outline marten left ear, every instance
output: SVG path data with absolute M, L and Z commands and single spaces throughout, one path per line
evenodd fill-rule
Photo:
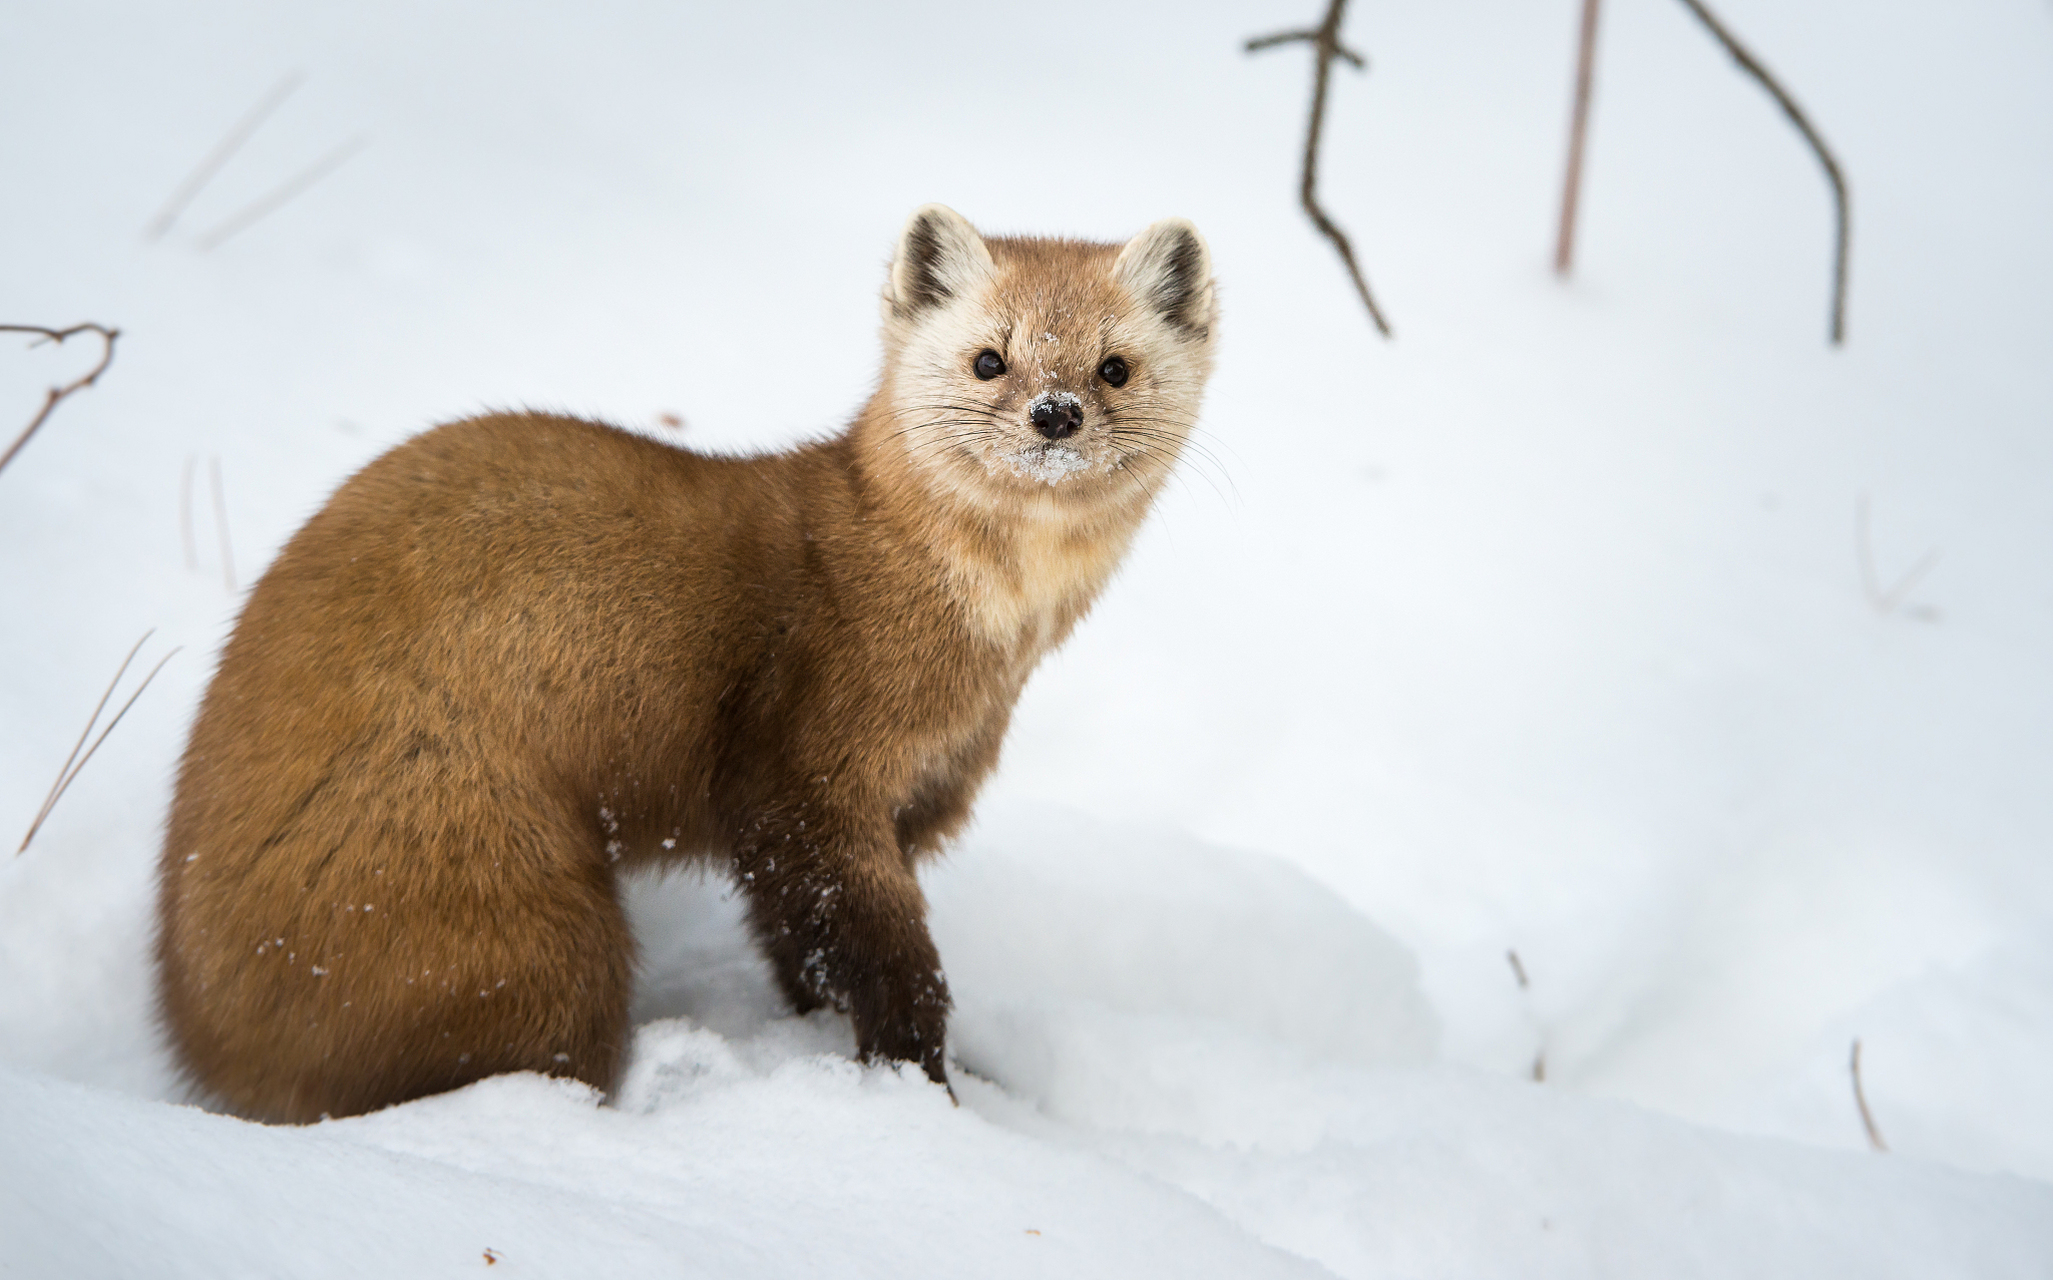
M 971 290 L 996 270 L 993 259 L 981 236 L 963 216 L 941 204 L 928 204 L 915 211 L 903 229 L 887 280 L 885 303 L 890 313 L 903 319 Z
M 1153 224 L 1124 245 L 1112 268 L 1113 278 L 1189 336 L 1201 340 L 1207 339 L 1214 316 L 1214 297 L 1209 250 L 1194 225 L 1184 218 L 1167 218 Z

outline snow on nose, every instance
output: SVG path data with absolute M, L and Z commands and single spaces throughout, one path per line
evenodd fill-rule
M 1035 397 L 1028 406 L 1028 415 L 1036 431 L 1051 441 L 1065 439 L 1075 434 L 1081 427 L 1083 420 L 1083 409 L 1079 398 L 1071 392 L 1045 392 Z

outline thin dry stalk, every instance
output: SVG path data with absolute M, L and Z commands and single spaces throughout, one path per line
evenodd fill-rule
M 1286 31 L 1248 40 L 1244 49 L 1250 53 L 1301 40 L 1315 45 L 1314 84 L 1304 151 L 1300 196 L 1302 206 L 1320 233 L 1333 243 L 1377 330 L 1388 339 L 1393 333 L 1375 300 L 1355 258 L 1348 238 L 1319 205 L 1316 194 L 1318 153 L 1333 59 L 1342 58 L 1359 70 L 1366 70 L 1366 59 L 1342 45 L 1338 34 L 1347 0 L 1331 0 L 1323 22 L 1315 29 Z
M 232 127 L 174 191 L 164 206 L 145 229 L 145 238 L 154 241 L 162 238 L 189 204 L 227 162 L 305 79 L 296 72 L 287 75 Z
M 1564 278 L 1571 273 L 1589 113 L 1593 85 L 1595 52 L 1600 0 L 1583 0 L 1580 25 L 1577 70 L 1572 110 L 1569 147 L 1557 238 L 1555 271 Z
M 1861 1071 L 1861 1060 L 1862 1046 L 1859 1038 L 1855 1038 L 1852 1043 L 1850 1070 L 1854 1095 L 1862 1123 L 1872 1149 L 1879 1153 L 1887 1153 L 1889 1149 L 1876 1124 L 1865 1097 Z
M 360 151 L 368 142 L 367 138 L 360 136 L 346 142 L 269 193 L 248 205 L 201 236 L 197 243 L 201 252 L 210 251 L 263 219 L 303 193 Z
M 199 568 L 192 504 L 195 475 L 198 459 L 197 454 L 188 454 L 182 467 L 179 506 L 181 538 L 188 572 L 197 572 Z
M 232 594 L 237 590 L 236 579 L 219 455 L 209 456 L 210 480 L 224 582 L 228 591 Z
M 1829 334 L 1832 346 L 1843 345 L 1845 329 L 1845 305 L 1850 246 L 1850 221 L 1848 188 L 1838 162 L 1797 103 L 1765 67 L 1731 33 L 1699 0 L 1681 0 L 1744 71 L 1753 77 L 1772 96 L 1814 152 L 1833 190 L 1836 214 L 1836 239 Z
M 0 324 L 0 332 L 16 332 L 38 335 L 32 346 L 47 342 L 60 345 L 68 338 L 87 331 L 96 335 L 104 342 L 101 358 L 88 373 L 68 384 L 50 388 L 41 409 L 0 457 L 0 471 L 4 469 L 51 414 L 60 402 L 75 392 L 94 385 L 111 363 L 120 330 L 107 328 L 96 323 L 86 323 L 59 330 L 36 326 Z
M 1941 548 L 1934 545 L 1886 590 L 1881 585 L 1872 549 L 1869 496 L 1863 492 L 1857 495 L 1856 512 L 1857 553 L 1864 595 L 1871 607 L 1884 617 L 1896 612 L 1939 561 Z
M 80 753 L 115 689 L 140 649 L 154 633 L 154 628 L 139 639 L 126 656 L 98 702 L 83 732 L 71 751 L 17 851 L 17 856 L 24 853 L 65 792 L 166 663 L 181 650 L 175 648 L 158 661 L 81 757 Z

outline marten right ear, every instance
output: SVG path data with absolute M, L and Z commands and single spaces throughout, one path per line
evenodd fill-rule
M 942 204 L 928 204 L 915 211 L 902 232 L 887 280 L 884 303 L 893 315 L 903 319 L 967 292 L 995 271 L 995 264 L 980 234 L 959 214 Z
M 1207 340 L 1214 317 L 1214 292 L 1209 251 L 1202 237 L 1188 219 L 1168 218 L 1152 224 L 1124 246 L 1113 264 L 1112 275 L 1140 299 L 1188 335 L 1199 340 Z

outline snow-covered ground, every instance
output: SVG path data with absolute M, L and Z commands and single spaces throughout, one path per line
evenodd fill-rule
M 1568 286 L 1547 273 L 1577 2 L 1356 4 L 1347 31 L 1373 69 L 1336 74 L 1322 182 L 1398 332 L 1377 341 L 1330 253 L 1293 207 L 1309 58 L 1301 47 L 1242 55 L 1245 37 L 1307 22 L 1316 3 L 1033 6 L 331 5 L 16 5 L 0 40 L 0 322 L 120 324 L 119 356 L 0 477 L 0 838 L 16 842 L 123 652 L 153 626 L 141 666 L 182 645 L 20 858 L 0 854 L 0 1275 L 718 1275 L 2046 1275 L 2053 1248 L 2053 378 L 2053 12 L 2042 0 L 1722 2 L 1717 9 L 1786 78 L 1845 162 L 1855 197 L 1849 346 L 1824 344 L 1831 211 L 1814 163 L 1764 96 L 1668 0 L 1613 0 L 1606 8 L 1579 265 Z M 784 1016 L 719 884 L 683 875 L 633 888 L 646 962 L 632 1069 L 618 1099 L 524 1076 L 308 1130 L 267 1129 L 185 1108 L 149 1019 L 150 864 L 182 736 L 243 587 L 343 475 L 426 424 L 491 404 L 569 408 L 708 448 L 769 447 L 836 426 L 868 391 L 881 264 L 907 211 L 939 198 L 987 228 L 1119 237 L 1169 212 L 1196 220 L 1217 256 L 1227 312 L 1203 444 L 1096 613 L 1031 684 L 978 825 L 927 882 L 953 985 L 959 1109 L 923 1080 L 852 1066 L 845 1023 Z M 156 242 L 142 230 L 235 119 L 293 71 L 305 80 Z M 0 434 L 92 355 L 0 344 Z M 280 209 L 209 250 L 210 231 L 354 139 L 362 148 Z M 1892 1153 L 1870 1154 L 1846 1067 L 1858 1036 L 1868 1103 Z

